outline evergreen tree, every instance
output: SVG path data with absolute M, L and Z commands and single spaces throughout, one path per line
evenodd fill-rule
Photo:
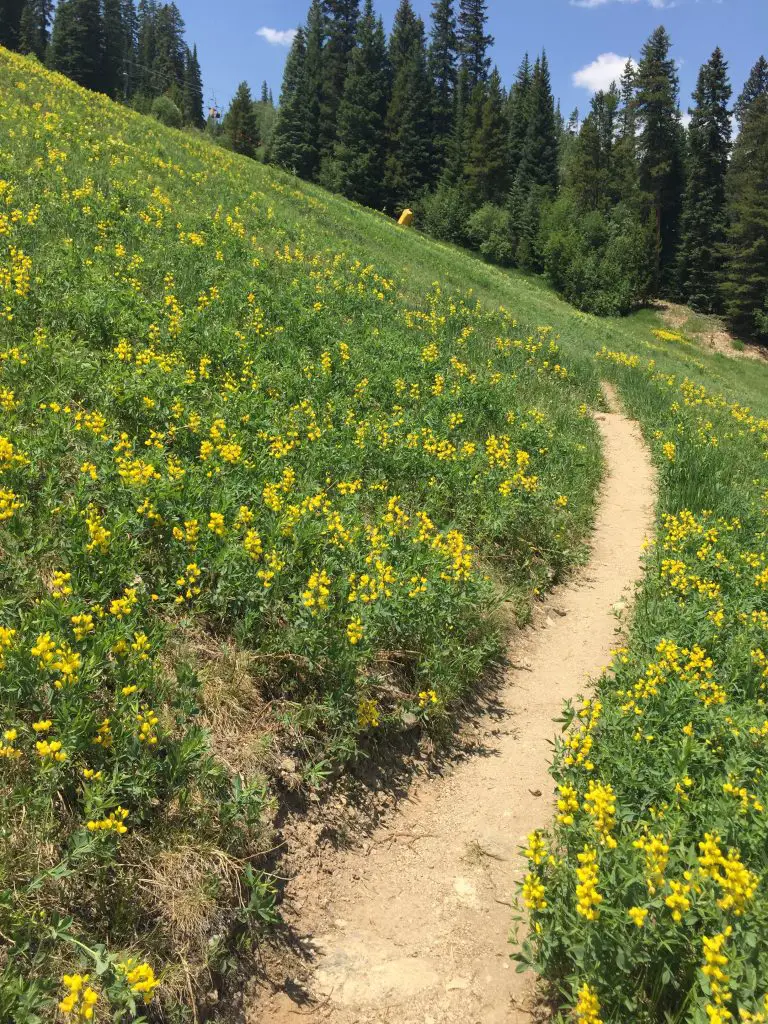
M 687 178 L 681 225 L 680 271 L 680 289 L 684 301 L 704 312 L 714 312 L 719 306 L 718 283 L 721 265 L 720 249 L 725 238 L 726 222 L 725 183 L 730 147 L 731 129 L 728 106 L 731 94 L 727 65 L 718 47 L 699 71 L 688 134 Z
M 312 0 L 308 15 L 305 38 L 305 55 L 302 84 L 302 102 L 304 106 L 305 139 L 304 154 L 304 170 L 301 176 L 314 180 L 319 176 L 321 157 L 322 115 L 323 111 L 325 66 L 324 59 L 325 19 L 320 0 Z
M 475 88 L 482 96 L 479 127 L 467 146 L 467 162 L 465 168 L 466 190 L 472 204 L 478 206 L 487 203 L 503 204 L 509 189 L 508 126 L 505 109 L 505 99 L 498 70 L 494 68 L 486 86 L 479 85 Z
M 200 129 L 204 128 L 203 105 L 203 91 L 201 71 L 196 46 L 188 53 L 184 81 L 182 111 L 185 123 Z
M 678 106 L 678 80 L 674 61 L 670 56 L 670 39 L 664 28 L 658 27 L 643 47 L 636 78 L 636 112 L 639 131 L 638 140 L 640 187 L 649 197 L 655 225 L 656 249 L 653 286 L 661 293 L 668 293 L 674 286 L 683 185 L 683 135 Z
M 122 99 L 124 95 L 125 32 L 122 20 L 122 8 L 120 0 L 103 0 L 103 39 L 102 62 L 102 86 L 105 93 L 114 99 Z
M 156 21 L 158 6 L 155 0 L 139 0 L 138 4 L 137 27 L 137 62 L 136 91 L 144 96 L 151 97 L 160 94 L 167 86 L 158 86 L 155 67 L 157 49 L 156 42 Z
M 481 147 L 480 138 L 486 95 L 486 84 L 478 81 L 468 94 L 467 100 L 463 107 L 461 124 L 462 136 L 460 151 L 462 158 L 457 180 L 462 190 L 462 205 L 465 209 L 465 214 L 472 212 L 483 202 L 476 188 L 477 178 L 482 175 L 482 165 L 484 158 Z M 462 74 L 463 83 L 468 87 L 468 74 L 463 69 Z
M 359 11 L 359 0 L 322 0 L 322 10 L 324 17 L 325 44 L 322 49 L 323 55 L 322 80 L 322 107 L 320 149 L 322 157 L 331 157 L 336 135 L 336 122 L 338 109 L 343 95 L 349 57 L 355 44 Z
M 469 87 L 472 91 L 477 83 L 486 81 L 491 65 L 491 60 L 487 53 L 488 48 L 494 44 L 493 36 L 486 33 L 487 7 L 485 0 L 460 0 L 458 21 L 459 25 L 458 35 L 461 65 L 467 72 Z
M 18 47 L 20 52 L 34 54 L 41 60 L 45 58 L 49 35 L 49 28 L 53 14 L 52 0 L 25 0 L 20 21 Z
M 433 0 L 431 38 L 428 54 L 428 70 L 432 88 L 432 136 L 434 151 L 434 180 L 438 178 L 446 162 L 449 143 L 454 121 L 456 100 L 458 39 L 456 33 L 456 22 L 454 14 L 453 0 Z
M 510 90 L 508 101 L 509 140 L 508 145 L 510 177 L 515 179 L 522 155 L 528 128 L 529 114 L 529 98 L 532 76 L 528 54 L 526 54 L 518 70 L 515 82 Z
M 527 102 L 527 128 L 509 204 L 515 239 L 516 262 L 524 269 L 537 271 L 543 268 L 543 257 L 538 244 L 543 207 L 553 198 L 558 181 L 558 129 L 546 55 L 542 53 L 534 65 Z
M 335 187 L 348 198 L 375 208 L 380 208 L 384 201 L 383 170 L 386 148 L 386 119 L 388 100 L 388 66 L 386 40 L 382 21 L 375 18 L 372 0 L 365 0 L 364 14 L 359 23 L 357 45 L 350 58 L 343 98 L 338 110 L 337 131 L 332 174 Z
M 630 205 L 635 212 L 640 212 L 639 191 L 639 170 L 637 156 L 637 126 L 635 88 L 635 70 L 632 60 L 627 60 L 619 84 L 620 100 L 617 127 L 617 138 L 613 156 L 617 187 L 624 203 Z
M 277 115 L 267 83 L 263 81 L 259 101 L 254 104 L 254 108 L 258 129 L 259 145 L 257 151 L 257 158 L 263 162 L 271 161 L 275 126 Z
M 174 3 L 160 5 L 155 16 L 154 41 L 155 51 L 152 68 L 154 81 L 153 88 L 155 92 L 167 92 L 175 86 L 178 91 L 179 104 L 183 103 L 182 95 L 187 57 L 187 49 L 184 39 L 184 23 L 179 10 Z
M 430 117 L 430 90 L 427 70 L 425 32 L 422 20 L 415 15 L 410 0 L 401 0 L 395 16 L 389 50 L 389 56 L 392 69 L 392 93 L 387 114 L 388 152 L 385 167 L 385 186 L 391 208 L 396 209 L 414 202 L 429 179 L 431 162 Z
M 617 178 L 614 156 L 617 144 L 616 131 L 620 98 L 619 92 L 613 84 L 607 91 L 599 91 L 592 96 L 590 112 L 584 120 L 564 168 L 565 185 L 569 190 L 580 212 L 585 213 L 600 210 L 607 213 L 622 197 L 620 182 Z
M 299 28 L 294 39 L 286 62 L 271 155 L 275 163 L 303 177 L 310 177 L 311 169 L 317 164 L 318 140 L 311 134 L 306 101 L 306 36 L 304 28 Z
M 734 145 L 726 182 L 729 226 L 724 250 L 726 262 L 722 289 L 727 320 L 732 330 L 746 337 L 757 337 L 768 341 L 764 312 L 768 298 L 768 94 L 763 93 L 752 100 L 744 111 L 741 131 Z
M 734 110 L 739 126 L 743 123 L 750 104 L 760 96 L 768 94 L 768 61 L 761 55 L 753 67 L 741 93 L 735 105 Z
M 463 179 L 465 160 L 465 144 L 467 113 L 469 94 L 468 79 L 466 69 L 461 69 L 458 74 L 455 98 L 453 125 L 451 133 L 447 141 L 445 163 L 440 182 L 440 187 L 453 188 L 459 187 Z
M 251 157 L 255 156 L 258 143 L 258 131 L 251 92 L 247 82 L 243 81 L 238 86 L 226 116 L 224 128 L 226 136 L 230 146 L 234 152 Z
M 0 0 L 0 45 L 13 49 L 18 49 L 22 15 L 25 5 L 24 0 Z
M 558 135 L 554 102 L 546 52 L 535 63 L 529 88 L 526 132 L 516 176 L 517 184 L 525 190 L 535 184 L 554 191 L 558 180 Z
M 122 0 L 121 17 L 123 32 L 123 79 L 125 98 L 130 100 L 135 94 L 138 87 L 137 43 L 138 39 L 138 20 L 134 0 Z
M 63 73 L 84 87 L 99 90 L 103 85 L 103 39 L 101 13 L 99 0 L 61 0 L 57 5 L 51 40 L 49 59 L 52 68 Z

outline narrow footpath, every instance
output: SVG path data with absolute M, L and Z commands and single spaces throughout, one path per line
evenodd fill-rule
M 481 721 L 482 752 L 458 764 L 444 776 L 419 782 L 388 820 L 363 846 L 324 857 L 290 882 L 282 913 L 309 953 L 306 975 L 275 993 L 262 986 L 249 992 L 245 1007 L 247 1024 L 296 1024 L 301 1021 L 341 1024 L 529 1024 L 536 1016 L 534 979 L 516 972 L 508 943 L 515 886 L 526 867 L 518 852 L 529 831 L 550 824 L 554 789 L 548 772 L 555 724 L 564 699 L 589 692 L 589 680 L 607 666 L 641 574 L 641 542 L 652 533 L 655 478 L 638 426 L 618 412 L 614 393 L 605 387 L 613 412 L 595 414 L 603 439 L 606 467 L 588 565 L 538 607 L 533 624 L 516 636 L 505 683 L 494 711 Z

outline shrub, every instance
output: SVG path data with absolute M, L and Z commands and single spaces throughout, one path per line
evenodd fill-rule
M 153 101 L 151 109 L 151 114 L 159 121 L 166 126 L 174 128 L 181 128 L 183 119 L 181 112 L 178 107 L 168 96 L 163 95 L 158 97 Z

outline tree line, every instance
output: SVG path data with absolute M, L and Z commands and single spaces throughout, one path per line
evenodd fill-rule
M 139 0 L 137 8 L 133 0 L 59 0 L 54 9 L 53 0 L 0 0 L 0 44 L 35 56 L 53 69 L 66 75 L 81 85 L 127 103 L 144 113 L 153 113 L 171 126 L 204 128 L 202 79 L 196 46 L 190 48 L 184 40 L 185 25 L 176 3 L 159 3 L 155 0 Z
M 396 215 L 407 205 L 415 211 L 418 225 L 435 237 L 475 249 L 490 261 L 546 275 L 559 292 L 580 308 L 601 314 L 625 313 L 656 296 L 678 299 L 703 312 L 721 314 L 740 336 L 768 342 L 768 62 L 761 55 L 733 106 L 727 63 L 719 47 L 700 69 L 686 129 L 680 108 L 679 84 L 668 33 L 660 26 L 643 45 L 638 63 L 628 61 L 619 82 L 593 96 L 588 114 L 564 119 L 552 94 L 547 53 L 523 59 L 513 82 L 505 86 L 491 60 L 486 0 L 433 0 L 429 31 L 408 0 L 401 0 L 389 38 L 371 0 L 351 0 L 313 0 L 288 54 L 278 108 L 265 82 L 255 102 L 246 82 L 241 83 L 223 120 L 205 119 L 198 53 L 184 42 L 184 24 L 176 4 L 128 0 L 59 0 L 53 15 L 53 0 L 0 0 L 0 43 L 33 54 L 85 86 L 102 91 L 172 125 L 202 127 L 228 148 L 282 167 L 370 207 Z
M 369 0 L 312 0 L 306 23 L 298 30 L 286 63 L 278 111 L 260 141 L 266 159 L 363 204 L 395 214 L 407 205 L 416 212 L 418 225 L 436 237 L 476 249 L 489 260 L 546 275 L 563 295 L 581 308 L 603 314 L 624 313 L 656 296 L 678 299 L 703 312 L 721 313 L 741 336 L 768 339 L 768 62 L 760 56 L 733 109 L 727 63 L 719 47 L 700 70 L 686 129 L 680 108 L 679 83 L 668 33 L 660 26 L 643 45 L 638 63 L 628 61 L 619 82 L 593 96 L 588 114 L 564 119 L 553 98 L 546 52 L 523 60 L 513 82 L 506 88 L 491 61 L 486 2 L 475 0 L 433 0 L 429 33 L 409 0 L 400 2 L 389 39 Z M 732 142 L 732 116 L 738 133 Z

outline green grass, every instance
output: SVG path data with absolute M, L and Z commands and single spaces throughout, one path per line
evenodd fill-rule
M 507 599 L 524 619 L 531 601 L 583 559 L 601 468 L 597 432 L 585 403 L 599 400 L 598 371 L 586 351 L 565 360 L 545 318 L 522 319 L 496 271 L 337 198 L 89 94 L 25 59 L 0 51 L 0 487 L 0 636 L 3 745 L 0 760 L 0 932 L 9 945 L 0 966 L 0 1019 L 49 1019 L 58 1000 L 78 1015 L 87 984 L 100 1015 L 147 1011 L 192 1020 L 194 999 L 227 971 L 274 915 L 274 885 L 264 871 L 275 809 L 277 765 L 290 760 L 305 787 L 397 744 L 406 729 L 443 738 L 503 641 L 494 612 Z
M 76 1020 L 88 984 L 97 999 L 96 1020 L 147 1014 L 191 1021 L 193 1000 L 234 967 L 275 915 L 274 887 L 264 868 L 276 805 L 275 767 L 288 756 L 305 787 L 397 744 L 405 727 L 444 737 L 503 641 L 495 611 L 506 598 L 524 621 L 531 601 L 583 560 L 601 468 L 598 434 L 587 408 L 601 403 L 600 379 L 611 378 L 643 430 L 660 469 L 659 515 L 690 510 L 685 537 L 654 547 L 628 649 L 598 686 L 604 713 L 589 726 L 595 769 L 567 764 L 561 748 L 554 774 L 575 793 L 574 820 L 553 833 L 555 862 L 539 865 L 548 907 L 533 912 L 540 931 L 529 953 L 565 1009 L 597 995 L 605 1021 L 704 1020 L 711 994 L 700 972 L 702 935 L 735 926 L 727 940 L 732 1004 L 753 1012 L 767 966 L 761 887 L 738 915 L 717 905 L 720 883 L 708 876 L 678 923 L 665 901 L 713 828 L 755 875 L 765 869 L 765 830 L 754 802 L 764 790 L 761 688 L 762 572 L 768 368 L 653 335 L 664 324 L 650 309 L 624 319 L 597 319 L 566 306 L 541 280 L 501 270 L 300 181 L 159 126 L 0 49 L 0 689 L 3 712 L 0 776 L 0 1018 L 47 1021 L 62 998 Z M 658 662 L 660 640 L 710 655 L 726 703 L 703 703 L 693 668 L 664 666 L 666 685 L 646 701 L 640 741 L 618 695 Z M 575 912 L 576 858 L 586 842 L 597 849 L 601 914 L 594 923 Z M 670 847 L 666 879 L 652 895 L 635 841 L 648 828 Z M 615 803 L 614 850 L 603 844 L 584 800 L 591 777 Z M 627 921 L 628 899 L 649 910 L 643 930 Z M 731 777 L 748 791 L 748 808 L 721 787 Z M 702 553 L 702 537 L 716 520 L 733 518 Z M 686 801 L 674 790 L 686 770 L 694 780 Z

